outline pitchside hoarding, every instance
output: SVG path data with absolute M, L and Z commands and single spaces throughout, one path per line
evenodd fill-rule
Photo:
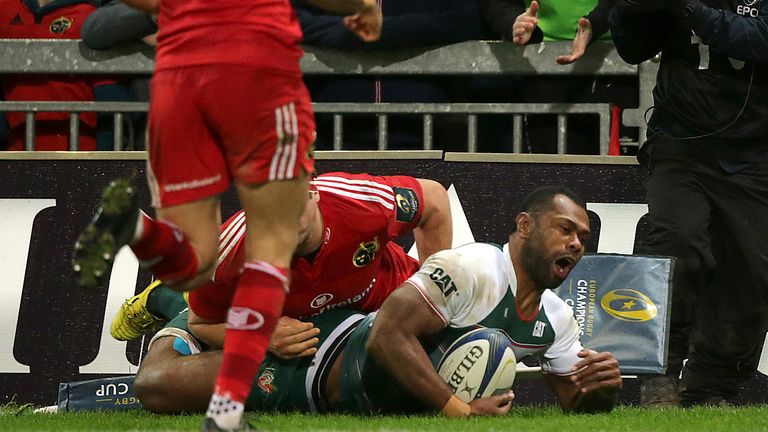
M 59 383 L 134 373 L 140 360 L 141 342 L 124 343 L 111 340 L 108 329 L 111 318 L 124 299 L 143 289 L 150 280 L 150 275 L 140 269 L 132 253 L 124 251 L 119 254 L 107 288 L 87 293 L 75 287 L 69 264 L 72 247 L 78 232 L 88 222 L 101 190 L 112 178 L 134 176 L 145 208 L 149 207 L 149 196 L 143 176 L 145 161 L 139 155 L 109 154 L 110 159 L 75 159 L 72 153 L 59 159 L 40 154 L 48 159 L 13 159 L 9 154 L 0 159 L 0 266 L 2 272 L 0 315 L 0 404 L 11 401 L 49 405 L 56 403 Z M 549 184 L 567 185 L 587 200 L 593 232 L 587 251 L 631 254 L 647 229 L 643 187 L 644 174 L 639 166 L 623 159 L 564 157 L 548 159 L 507 155 L 495 158 L 482 155 L 469 156 L 474 159 L 485 157 L 486 161 L 448 155 L 443 161 L 439 152 L 416 154 L 377 153 L 387 159 L 325 159 L 321 154 L 316 166 L 319 172 L 343 171 L 379 174 L 404 174 L 435 179 L 450 189 L 456 243 L 470 241 L 505 242 L 522 197 L 534 187 Z M 768 401 L 768 387 L 764 376 L 758 374 L 743 394 L 746 400 Z M 518 402 L 539 399 L 539 395 L 549 393 L 537 384 L 522 382 L 515 386 Z M 224 196 L 224 216 L 237 210 L 237 198 L 230 193 Z M 636 399 L 636 386 L 628 384 L 623 398 L 629 402 Z M 401 243 L 408 249 L 414 240 L 406 238 Z

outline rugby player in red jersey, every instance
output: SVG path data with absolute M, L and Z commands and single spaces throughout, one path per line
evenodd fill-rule
M 312 145 L 315 127 L 309 95 L 303 83 L 299 66 L 301 30 L 288 0 L 216 0 L 130 0 L 130 4 L 145 10 L 157 9 L 159 30 L 155 69 L 151 85 L 149 162 L 147 176 L 159 220 L 153 220 L 139 211 L 135 194 L 127 181 L 115 182 L 105 190 L 97 216 L 76 242 L 74 266 L 81 286 L 99 286 L 118 248 L 128 243 L 141 263 L 172 288 L 183 291 L 193 290 L 212 278 L 217 258 L 220 196 L 233 181 L 247 217 L 244 260 L 228 315 L 224 358 L 202 430 L 236 430 L 248 427 L 243 421 L 244 402 L 268 346 L 271 333 L 281 313 L 289 282 L 289 266 L 298 241 L 299 220 L 305 206 L 309 174 L 313 172 Z M 327 0 L 336 12 L 352 14 L 347 20 L 351 30 L 367 37 L 378 38 L 382 16 L 374 0 Z
M 420 267 L 394 240 L 398 236 L 413 231 L 420 258 L 425 259 L 433 253 L 451 247 L 452 225 L 447 193 L 438 182 L 404 176 L 373 176 L 365 174 L 327 173 L 315 179 L 301 222 L 300 244 L 291 265 L 291 289 L 285 301 L 284 315 L 296 318 L 308 318 L 340 307 L 349 307 L 364 311 L 376 311 L 387 296 Z M 136 377 L 136 391 L 145 407 L 156 412 L 187 412 L 203 409 L 213 387 L 217 368 L 221 361 L 221 351 L 183 357 L 180 347 L 194 347 L 192 354 L 207 344 L 212 350 L 220 348 L 224 334 L 223 324 L 228 304 L 232 300 L 244 255 L 245 214 L 238 212 L 221 227 L 218 264 L 214 280 L 190 294 L 191 318 L 187 328 L 186 317 L 179 319 L 174 313 L 148 307 L 148 301 L 159 302 L 155 297 L 168 295 L 169 290 L 155 284 L 126 302 L 112 325 L 112 335 L 123 340 L 138 337 L 143 329 L 151 328 L 155 321 L 150 313 L 173 318 L 170 324 L 156 335 Z M 313 328 L 312 324 L 283 317 L 272 339 L 271 351 L 284 359 L 316 354 L 317 332 L 333 330 Z

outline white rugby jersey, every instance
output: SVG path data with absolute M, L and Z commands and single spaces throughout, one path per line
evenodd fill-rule
M 532 355 L 538 356 L 543 372 L 559 375 L 568 375 L 572 373 L 571 369 L 580 359 L 576 354 L 583 349 L 579 337 L 579 328 L 570 307 L 551 290 L 544 290 L 536 315 L 527 321 L 521 318 L 515 305 L 517 282 L 507 243 L 503 248 L 491 244 L 473 243 L 453 249 L 440 251 L 428 258 L 419 271 L 408 279 L 438 316 L 443 320 L 447 327 L 440 335 L 440 349 L 444 351 L 455 339 L 470 330 L 481 327 L 496 328 L 506 331 L 513 343 L 515 354 L 518 361 Z M 439 356 L 440 352 L 431 352 L 430 357 Z

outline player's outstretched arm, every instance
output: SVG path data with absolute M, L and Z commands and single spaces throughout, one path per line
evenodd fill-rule
M 421 217 L 414 231 L 414 235 L 420 259 L 422 263 L 431 255 L 438 251 L 452 248 L 452 221 L 448 196 L 447 192 L 441 184 L 435 181 L 426 179 L 417 179 L 422 189 L 423 199 L 423 209 Z
M 590 350 L 583 350 L 577 354 L 582 360 L 573 366 L 574 374 L 566 376 L 545 375 L 545 379 L 555 393 L 563 410 L 567 412 L 610 412 L 615 405 L 618 393 L 622 386 L 622 381 L 618 362 L 610 352 L 597 352 Z
M 437 374 L 419 341 L 420 337 L 434 334 L 444 329 L 445 324 L 431 309 L 412 285 L 406 283 L 398 289 L 385 301 L 374 322 L 367 348 L 370 354 L 380 365 L 384 367 L 399 384 L 418 398 L 426 405 L 442 412 L 448 417 L 465 417 L 469 415 L 501 415 L 509 411 L 513 397 L 511 393 L 495 397 L 478 399 L 468 404 L 455 397 L 450 388 Z

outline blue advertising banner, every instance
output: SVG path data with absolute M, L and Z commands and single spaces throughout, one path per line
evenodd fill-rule
M 623 374 L 635 374 L 664 373 L 666 369 L 671 298 L 671 278 L 674 259 L 663 257 L 633 256 L 614 254 L 585 255 L 559 288 L 553 290 L 571 306 L 581 330 L 581 342 L 585 347 L 599 352 L 606 351 L 611 352 L 619 362 Z

